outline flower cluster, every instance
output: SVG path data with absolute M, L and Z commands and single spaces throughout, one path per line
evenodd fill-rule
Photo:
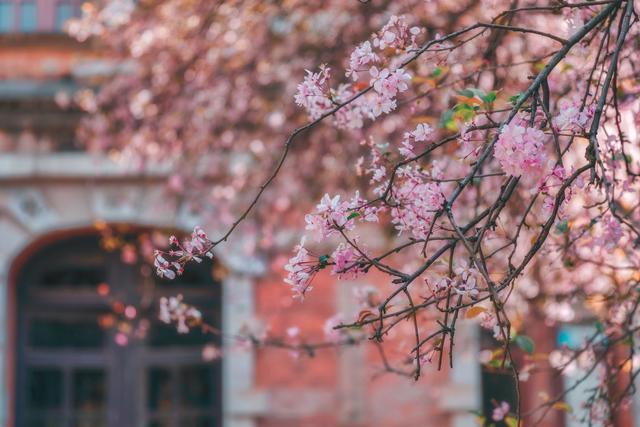
M 463 260 L 453 269 L 454 276 L 452 278 L 444 276 L 437 277 L 432 283 L 431 287 L 434 293 L 451 290 L 458 295 L 465 296 L 475 299 L 479 294 L 479 290 L 477 287 L 481 276 L 479 271 L 474 267 L 470 266 L 467 262 Z M 429 279 L 425 278 L 425 282 L 428 286 L 430 283 Z
M 380 60 L 379 56 L 373 52 L 371 42 L 369 41 L 365 41 L 358 46 L 351 54 L 348 68 L 346 72 L 347 77 L 351 76 L 354 81 L 358 81 L 358 72 L 363 67 L 369 64 Z
M 312 290 L 311 283 L 317 272 L 326 266 L 327 260 L 325 256 L 321 259 L 312 257 L 309 252 L 305 247 L 305 238 L 303 237 L 298 245 L 294 249 L 295 254 L 288 262 L 285 266 L 285 269 L 288 273 L 285 282 L 290 285 L 294 294 L 294 298 L 304 299 L 305 293 Z
M 165 277 L 169 279 L 173 279 L 178 275 L 183 273 L 185 264 L 190 261 L 201 262 L 203 257 L 213 258 L 213 253 L 211 252 L 213 245 L 202 228 L 196 225 L 190 239 L 181 244 L 175 235 L 169 238 L 169 244 L 172 249 L 165 251 L 156 250 L 154 254 L 155 257 L 154 264 L 157 274 L 161 277 Z
M 373 49 L 383 51 L 389 47 L 403 52 L 415 46 L 415 38 L 421 31 L 416 27 L 409 29 L 403 17 L 392 16 L 387 24 L 371 41 L 367 40 L 356 47 L 351 54 L 346 75 L 353 80 L 355 84 L 341 84 L 335 90 L 329 89 L 327 83 L 330 77 L 329 69 L 324 65 L 316 74 L 307 70 L 307 75 L 297 88 L 295 99 L 296 103 L 306 109 L 311 120 L 315 120 L 335 107 L 345 103 L 357 94 L 358 90 L 367 85 L 366 81 L 360 81 L 362 76 L 368 75 L 370 79 L 368 83 L 374 90 L 350 102 L 334 114 L 334 121 L 338 127 L 357 129 L 362 127 L 365 117 L 372 120 L 383 114 L 387 114 L 395 110 L 397 105 L 396 98 L 399 93 L 408 90 L 411 75 L 402 68 L 388 66 L 377 67 L 382 58 Z
M 477 284 L 480 274 L 478 270 L 465 261 L 461 261 L 454 269 L 455 276 L 453 289 L 458 294 L 464 296 L 469 296 L 473 298 L 477 297 L 479 292 L 477 288 Z
M 408 83 L 411 79 L 411 77 L 406 71 L 401 68 L 391 71 L 387 68 L 380 70 L 374 66 L 368 71 L 371 77 L 370 84 L 383 100 L 395 103 L 394 99 L 399 92 L 405 92 L 408 88 Z
M 164 297 L 160 298 L 159 315 L 159 319 L 166 324 L 170 324 L 176 321 L 178 333 L 184 334 L 189 332 L 189 328 L 201 324 L 202 320 L 201 312 L 195 308 L 183 302 L 182 294 L 177 296 L 168 298 Z
M 502 169 L 506 174 L 516 176 L 527 176 L 536 175 L 541 169 L 546 158 L 544 148 L 544 142 L 546 138 L 544 132 L 536 128 L 526 126 L 525 123 L 514 120 L 503 126 L 495 146 L 494 155 L 499 162 Z
M 362 255 L 352 246 L 341 242 L 331 255 L 331 258 L 334 264 L 332 270 L 332 274 L 336 275 L 341 279 L 345 278 L 354 279 L 364 272 L 361 266 Z
M 358 217 L 362 221 L 373 222 L 377 222 L 378 218 L 377 214 L 378 210 L 374 207 L 366 205 L 366 203 L 357 192 L 351 200 L 341 200 L 340 194 L 332 197 L 327 194 L 324 195 L 320 202 L 316 207 L 316 212 L 305 216 L 306 225 L 306 229 L 318 233 L 318 240 L 324 239 L 341 230 L 349 231 L 354 229 L 355 225 L 355 221 Z
M 299 84 L 294 98 L 297 105 L 301 106 L 307 110 L 309 117 L 313 120 L 317 119 L 331 109 L 333 105 L 332 100 L 326 95 L 327 91 L 327 82 L 330 77 L 330 68 L 323 65 L 318 72 L 314 73 L 306 69 L 307 74 L 302 83 Z
M 500 328 L 496 317 L 493 313 L 486 311 L 480 315 L 480 326 L 485 329 L 491 331 L 493 334 L 494 339 L 501 339 Z
M 587 125 L 592 118 L 595 111 L 595 105 L 593 104 L 583 110 L 578 103 L 564 100 L 559 103 L 560 113 L 552 119 L 552 124 L 557 131 L 568 130 L 572 132 L 578 132 L 586 128 Z
M 510 406 L 508 402 L 504 401 L 502 401 L 493 409 L 492 416 L 493 421 L 499 422 L 500 421 L 504 420 L 504 419 L 508 414 L 510 410 Z
M 446 199 L 442 191 L 440 183 L 433 181 L 430 175 L 417 166 L 398 168 L 396 184 L 394 188 L 393 197 L 395 206 L 391 210 L 392 222 L 400 234 L 408 230 L 416 239 L 425 239 L 429 233 L 436 214 L 442 207 Z
M 601 235 L 594 240 L 594 245 L 602 248 L 607 251 L 613 251 L 618 245 L 618 244 L 624 235 L 623 229 L 621 224 L 612 214 L 606 214 L 601 221 L 601 229 L 602 227 Z
M 422 31 L 417 27 L 413 27 L 409 28 L 404 17 L 395 15 L 390 17 L 389 21 L 387 23 L 373 38 L 373 45 L 381 50 L 392 48 L 399 50 L 404 50 L 416 46 L 416 36 Z
M 402 156 L 406 158 L 410 158 L 415 156 L 414 147 L 414 142 L 424 142 L 428 140 L 432 135 L 434 131 L 432 127 L 428 124 L 424 123 L 419 123 L 414 131 L 406 132 L 404 135 L 399 151 Z

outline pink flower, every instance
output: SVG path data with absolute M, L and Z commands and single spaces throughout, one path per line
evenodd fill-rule
M 623 238 L 624 234 L 621 223 L 611 214 L 606 214 L 602 219 L 601 223 L 602 231 L 600 236 L 595 240 L 594 244 L 610 252 L 614 250 L 618 245 L 619 241 Z
M 285 270 L 289 273 L 284 281 L 291 286 L 295 298 L 304 299 L 305 293 L 312 289 L 311 282 L 319 269 L 318 264 L 310 255 L 304 246 L 305 238 L 303 237 L 298 245 L 294 249 L 295 255 L 291 258 L 285 266 Z
M 400 154 L 406 158 L 414 157 L 415 155 L 413 142 L 422 142 L 426 141 L 430 137 L 433 132 L 433 128 L 428 124 L 424 123 L 419 123 L 415 130 L 405 133 L 399 149 Z
M 369 71 L 372 78 L 370 84 L 373 85 L 374 90 L 385 100 L 392 100 L 400 92 L 405 92 L 408 88 L 408 83 L 411 79 L 411 76 L 401 68 L 399 68 L 392 72 L 385 68 L 380 71 L 374 66 Z
M 333 316 L 327 319 L 323 325 L 323 329 L 325 337 L 328 341 L 338 344 L 342 342 L 345 332 L 339 329 L 334 328 L 343 322 L 343 317 L 341 313 L 338 313 Z
M 326 96 L 327 89 L 326 84 L 330 77 L 330 69 L 324 65 L 320 67 L 320 71 L 316 73 L 306 70 L 307 74 L 302 82 L 297 86 L 297 92 L 294 97 L 296 103 L 306 109 L 311 119 L 315 120 L 332 108 L 332 100 Z
M 332 274 L 337 275 L 339 279 L 346 278 L 356 279 L 363 271 L 359 263 L 359 262 L 362 257 L 352 246 L 344 243 L 340 243 L 331 256 L 334 263 L 332 270 Z
M 183 302 L 182 294 L 177 296 L 168 298 L 164 297 L 160 298 L 159 319 L 163 322 L 169 324 L 173 322 L 177 323 L 177 331 L 182 334 L 189 333 L 189 325 L 196 325 L 201 323 L 202 316 L 199 310 Z
M 349 217 L 349 203 L 345 201 L 341 201 L 340 195 L 337 195 L 332 198 L 326 193 L 316 207 L 316 213 L 306 215 L 305 220 L 307 224 L 306 229 L 314 231 L 319 234 L 318 240 L 323 239 L 337 232 L 338 228 L 343 228 L 347 230 L 353 229 L 354 225 L 354 219 Z
M 470 266 L 466 261 L 461 261 L 454 269 L 455 277 L 453 289 L 457 294 L 474 298 L 478 296 L 477 282 L 480 275 L 479 271 L 474 267 Z
M 420 34 L 420 29 L 416 27 L 409 28 L 404 17 L 400 16 L 390 16 L 388 23 L 373 37 L 373 45 L 379 49 L 383 50 L 389 47 L 399 49 L 405 49 L 411 46 L 415 46 L 415 40 L 417 35 Z
M 328 194 L 324 195 L 320 202 L 316 207 L 316 212 L 305 216 L 305 220 L 307 224 L 306 229 L 314 231 L 318 233 L 318 240 L 321 240 L 341 230 L 349 231 L 354 229 L 355 225 L 355 219 L 358 218 L 362 221 L 373 222 L 378 222 L 377 213 L 378 209 L 372 206 L 368 206 L 364 200 L 360 198 L 359 193 L 357 192 L 350 201 L 342 200 L 339 194 L 331 198 Z
M 195 226 L 190 239 L 181 244 L 175 236 L 170 236 L 169 240 L 169 244 L 172 249 L 165 251 L 156 250 L 154 253 L 154 265 L 158 276 L 173 279 L 184 272 L 184 267 L 186 263 L 192 261 L 201 262 L 203 257 L 213 258 L 213 254 L 211 251 L 213 247 L 213 242 L 209 239 L 204 231 L 200 226 Z
M 503 401 L 493 410 L 492 417 L 493 421 L 497 421 L 495 422 L 501 421 L 507 416 L 510 410 L 510 406 L 508 402 Z
M 379 61 L 378 55 L 373 52 L 371 44 L 369 41 L 365 41 L 358 46 L 351 54 L 348 68 L 346 74 L 347 77 L 351 76 L 355 82 L 358 78 L 358 71 L 364 66 L 370 63 Z
M 517 124 L 516 119 L 503 127 L 498 138 L 494 151 L 494 155 L 499 162 L 503 171 L 509 175 L 518 176 L 522 176 L 534 175 L 540 172 L 546 158 L 544 150 L 544 141 L 546 138 L 545 133 L 538 129 Z
M 397 183 L 394 187 L 393 196 L 396 206 L 391 209 L 392 222 L 400 233 L 408 231 L 417 239 L 426 238 L 436 213 L 442 206 L 445 200 L 439 183 L 431 181 L 429 176 L 418 167 L 407 167 L 397 170 Z
M 581 106 L 579 102 L 571 102 L 563 100 L 559 103 L 560 111 L 558 115 L 552 119 L 552 124 L 557 131 L 568 130 L 575 132 L 585 129 L 588 123 L 591 119 L 595 111 L 595 104 L 593 104 L 585 110 L 581 110 Z

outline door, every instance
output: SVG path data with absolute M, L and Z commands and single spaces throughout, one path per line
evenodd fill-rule
M 160 297 L 182 293 L 186 300 L 202 309 L 208 322 L 219 326 L 220 285 L 212 279 L 210 264 L 197 267 L 174 283 L 156 279 L 147 265 L 123 262 L 118 251 L 108 252 L 102 248 L 99 236 L 89 235 L 57 242 L 41 250 L 28 261 L 17 276 L 18 332 L 16 420 L 17 426 L 34 427 L 212 427 L 221 425 L 221 363 L 202 360 L 202 350 L 205 345 L 217 345 L 217 338 L 196 330 L 186 335 L 179 335 L 172 326 L 157 321 L 157 304 Z M 129 234 L 128 239 L 136 240 L 137 236 Z

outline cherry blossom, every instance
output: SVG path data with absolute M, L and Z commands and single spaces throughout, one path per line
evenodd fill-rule
M 362 70 L 362 68 L 368 64 L 379 61 L 379 57 L 372 49 L 371 43 L 367 40 L 360 44 L 351 54 L 349 62 L 349 66 L 346 72 L 347 77 L 351 76 L 354 81 L 358 81 L 358 72 Z
M 377 214 L 378 210 L 374 207 L 366 205 L 357 192 L 351 200 L 341 200 L 341 196 L 337 195 L 332 197 L 328 194 L 324 195 L 319 203 L 316 207 L 316 212 L 305 216 L 306 229 L 315 232 L 319 241 L 343 230 L 350 231 L 354 229 L 356 220 L 371 222 L 377 222 L 378 218 Z
M 504 172 L 510 175 L 517 176 L 529 176 L 537 174 L 542 167 L 546 158 L 544 147 L 546 136 L 541 130 L 513 121 L 503 127 L 496 143 L 494 154 Z
M 470 266 L 467 262 L 463 260 L 453 270 L 456 275 L 453 288 L 456 293 L 463 296 L 468 296 L 474 298 L 478 296 L 479 292 L 477 288 L 478 278 L 480 276 L 480 272 L 474 267 Z
M 440 210 L 445 200 L 440 184 L 431 180 L 431 175 L 413 166 L 399 169 L 397 175 L 399 183 L 393 195 L 396 206 L 391 209 L 392 222 L 400 234 L 408 230 L 416 239 L 422 239 L 427 237 L 436 213 Z
M 332 274 L 336 275 L 340 278 L 347 278 L 354 279 L 363 273 L 362 269 L 359 265 L 359 261 L 363 256 L 350 245 L 341 242 L 331 255 L 331 258 L 334 263 L 332 270 Z
M 178 332 L 182 334 L 188 333 L 191 327 L 201 324 L 202 319 L 202 315 L 199 310 L 183 302 L 183 295 L 178 295 L 175 297 L 163 297 L 160 299 L 159 314 L 159 319 L 163 322 L 169 324 L 176 323 Z
M 505 418 L 508 414 L 510 410 L 510 406 L 508 402 L 502 401 L 493 409 L 492 416 L 492 420 L 497 422 L 500 421 L 504 420 Z
M 202 228 L 197 225 L 191 235 L 191 239 L 187 239 L 181 244 L 176 236 L 170 236 L 169 241 L 170 251 L 165 251 L 155 250 L 154 255 L 155 259 L 154 264 L 157 274 L 168 279 L 175 279 L 176 276 L 183 273 L 185 264 L 191 261 L 202 262 L 203 257 L 213 259 L 213 242 L 210 241 Z
M 305 242 L 304 236 L 298 245 L 294 249 L 295 254 L 284 267 L 288 274 L 284 282 L 290 285 L 294 294 L 294 298 L 304 299 L 305 294 L 312 289 L 311 283 L 316 273 L 322 268 L 324 268 L 323 262 L 317 259 L 313 259 L 310 255 L 308 251 L 304 246 Z M 324 262 L 326 265 L 326 258 Z
M 322 65 L 317 73 L 308 70 L 303 82 L 298 85 L 298 90 L 294 98 L 296 103 L 306 109 L 310 118 L 315 120 L 332 108 L 332 100 L 326 95 L 327 89 L 327 82 L 330 77 L 330 69 Z
M 553 125 L 557 131 L 568 130 L 576 132 L 586 129 L 588 122 L 593 117 L 595 105 L 591 105 L 585 110 L 581 109 L 578 103 L 565 100 L 561 101 L 559 106 L 560 110 L 559 114 L 553 118 Z
M 482 358 L 531 376 L 538 374 L 526 358 L 512 357 L 512 347 L 532 348 L 525 334 L 533 328 L 528 316 L 538 314 L 546 324 L 588 319 L 599 326 L 592 344 L 550 352 L 549 363 L 560 375 L 577 374 L 582 366 L 598 367 L 590 397 L 595 419 L 622 410 L 606 394 L 602 374 L 626 365 L 636 375 L 632 360 L 611 349 L 637 343 L 635 334 L 620 325 L 633 325 L 639 262 L 634 245 L 640 238 L 640 155 L 634 142 L 638 133 L 637 69 L 640 58 L 635 48 L 638 35 L 633 2 L 572 2 L 516 8 L 505 0 L 452 5 L 441 1 L 408 0 L 401 5 L 366 2 L 294 2 L 284 7 L 263 1 L 257 20 L 255 0 L 241 1 L 233 8 L 204 1 L 167 0 L 162 9 L 138 8 L 117 31 L 101 21 L 96 9 L 76 34 L 106 34 L 105 41 L 126 60 L 136 62 L 135 72 L 121 74 L 96 95 L 87 90 L 72 99 L 93 115 L 80 132 L 90 145 L 120 156 L 172 162 L 172 175 L 180 175 L 176 197 L 187 197 L 209 216 L 225 242 L 241 234 L 267 255 L 294 247 L 284 236 L 298 236 L 303 211 L 307 233 L 317 241 L 306 246 L 304 237 L 285 266 L 286 282 L 297 299 L 307 295 L 316 276 L 326 274 L 341 282 L 355 275 L 376 285 L 377 291 L 355 298 L 359 311 L 328 320 L 324 328 L 330 344 L 347 345 L 356 329 L 387 356 L 391 347 L 396 357 L 385 358 L 385 371 L 417 378 L 427 369 L 441 369 L 455 353 L 459 315 L 481 313 L 481 326 L 493 332 L 495 348 Z M 156 252 L 155 269 L 163 277 L 176 278 L 190 261 L 199 262 L 213 250 L 212 242 L 198 229 L 188 242 L 171 241 L 171 251 Z M 542 408 L 527 408 L 532 398 L 516 403 L 523 423 L 562 400 L 543 402 Z M 278 345 L 296 353 L 305 342 L 297 329 L 291 329 Z M 511 419 L 509 402 L 500 402 L 485 418 Z M 329 17 L 330 29 L 315 30 L 318 15 Z M 162 317 L 171 319 L 170 301 L 165 301 Z M 249 334 L 248 345 L 261 341 Z M 273 158 L 283 159 L 272 170 Z

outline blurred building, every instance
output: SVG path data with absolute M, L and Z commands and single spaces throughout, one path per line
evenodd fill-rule
M 81 112 L 65 107 L 67 95 L 96 84 L 115 67 L 89 43 L 79 44 L 62 33 L 64 21 L 80 13 L 81 0 L 0 0 L 0 294 L 0 424 L 9 427 L 126 427 L 130 426 L 169 427 L 288 427 L 341 426 L 464 427 L 476 425 L 474 411 L 491 409 L 488 392 L 502 394 L 504 400 L 514 400 L 509 376 L 483 372 L 477 359 L 480 337 L 475 326 L 461 322 L 458 328 L 456 370 L 427 374 L 419 383 L 391 375 L 377 376 L 380 363 L 377 353 L 364 346 L 326 351 L 313 358 L 296 359 L 283 350 L 247 350 L 199 333 L 181 335 L 156 321 L 158 298 L 179 293 L 202 309 L 209 320 L 228 334 L 236 333 L 250 319 L 267 319 L 275 329 L 284 330 L 289 323 L 313 330 L 336 311 L 350 311 L 351 284 L 316 286 L 314 298 L 303 307 L 292 306 L 286 316 L 282 312 L 282 300 L 290 301 L 289 291 L 277 279 L 264 276 L 266 269 L 258 259 L 249 261 L 232 251 L 215 255 L 218 265 L 194 269 L 175 284 L 156 280 L 149 270 L 139 269 L 138 255 L 125 252 L 150 242 L 139 237 L 152 228 L 190 230 L 199 219 L 179 204 L 167 207 L 164 185 L 167 171 L 160 166 L 133 170 L 104 157 L 89 154 L 76 145 L 73 137 Z M 576 425 L 563 413 L 554 415 L 546 426 Z M 548 377 L 533 387 L 545 387 L 557 380 Z M 214 357 L 220 345 L 225 356 L 221 360 Z

